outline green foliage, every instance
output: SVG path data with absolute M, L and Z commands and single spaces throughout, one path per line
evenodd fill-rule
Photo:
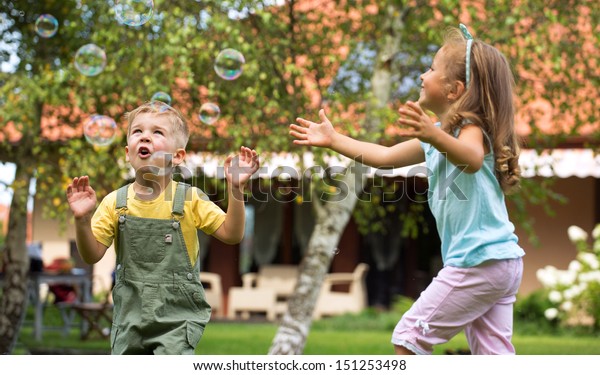
M 2 229 L 3 227 L 3 222 L 4 221 L 0 220 L 0 270 L 2 270 L 4 266 L 5 251 L 4 249 L 5 235 Z
M 287 134 L 287 124 L 297 116 L 315 114 L 321 105 L 334 107 L 332 118 L 337 128 L 359 138 L 377 142 L 390 138 L 383 129 L 394 124 L 398 104 L 418 96 L 419 76 L 427 67 L 441 42 L 441 30 L 448 25 L 456 25 L 466 10 L 473 16 L 470 26 L 476 36 L 493 43 L 504 52 L 526 82 L 532 79 L 528 71 L 543 72 L 539 64 L 573 61 L 574 72 L 563 68 L 548 79 L 537 81 L 535 89 L 527 84 L 516 85 L 522 108 L 539 95 L 560 109 L 568 102 L 577 128 L 593 121 L 594 110 L 580 100 L 579 91 L 598 83 L 598 74 L 593 68 L 598 55 L 567 41 L 573 38 L 589 43 L 591 37 L 575 27 L 582 14 L 593 20 L 597 12 L 591 0 L 583 0 L 573 7 L 562 6 L 560 12 L 538 0 L 516 6 L 509 0 L 489 4 L 484 18 L 479 7 L 454 0 L 436 2 L 437 6 L 396 7 L 397 17 L 405 16 L 398 53 L 392 57 L 393 70 L 390 105 L 371 112 L 380 125 L 374 130 L 361 126 L 371 95 L 371 79 L 379 46 L 391 26 L 381 24 L 388 9 L 380 3 L 376 13 L 365 11 L 368 0 L 336 6 L 335 23 L 323 21 L 333 16 L 317 7 L 310 12 L 302 12 L 290 1 L 277 8 L 264 1 L 155 1 L 154 17 L 146 24 L 136 28 L 119 25 L 114 19 L 113 2 L 3 0 L 2 40 L 15 51 L 19 60 L 13 71 L 0 73 L 1 131 L 7 135 L 9 121 L 24 135 L 17 146 L 4 142 L 0 147 L 0 161 L 22 160 L 46 172 L 39 176 L 50 181 L 49 173 L 56 173 L 51 189 L 38 189 L 39 201 L 51 201 L 56 197 L 63 199 L 62 184 L 76 173 L 94 173 L 93 181 L 102 181 L 101 193 L 121 183 L 116 180 L 124 168 L 123 154 L 114 147 L 94 151 L 64 140 L 57 143 L 40 125 L 42 116 L 56 117 L 60 126 L 77 129 L 92 112 L 110 115 L 124 128 L 123 115 L 159 90 L 170 92 L 175 106 L 185 113 L 192 127 L 190 150 L 230 153 L 242 144 L 257 148 L 259 152 L 276 151 L 304 152 L 302 148 L 293 147 Z M 85 77 L 75 70 L 72 62 L 75 51 L 85 43 L 96 43 L 107 52 L 107 65 L 103 73 L 95 77 Z M 230 47 L 240 50 L 246 58 L 243 75 L 235 81 L 222 81 L 213 70 L 214 58 L 221 49 Z M 537 190 L 525 189 L 517 200 L 517 219 L 530 229 L 524 201 L 553 201 L 552 191 L 545 186 Z M 218 103 L 222 109 L 221 123 L 227 127 L 207 127 L 196 116 L 200 104 L 209 100 Z M 52 13 L 59 21 L 59 31 L 53 38 L 43 39 L 33 32 L 34 20 L 42 13 Z M 70 169 L 68 173 L 56 168 L 58 155 L 73 147 L 81 151 L 68 157 L 100 168 Z M 563 138 L 538 131 L 536 116 L 531 116 L 532 144 L 540 148 L 554 145 Z M 366 214 L 360 221 L 366 223 L 385 214 L 377 204 L 373 218 Z M 350 119 L 339 118 L 351 104 L 357 115 Z M 418 221 L 405 227 L 406 236 L 415 236 Z M 565 35 L 557 35 L 552 31 L 558 24 L 569 29 Z M 402 219 L 411 224 L 417 212 Z M 357 210 L 356 218 L 368 212 L 364 207 Z M 347 17 L 359 9 L 361 18 Z M 0 52 L 8 59 L 9 48 L 2 48 Z M 44 211 L 51 216 L 56 208 L 51 206 Z M 532 27 L 525 24 L 528 19 L 536 20 Z M 58 111 L 61 106 L 79 110 Z M 363 230 L 381 230 L 364 226 Z
M 548 300 L 548 295 L 547 291 L 541 289 L 533 292 L 526 296 L 519 296 L 514 306 L 514 331 L 526 334 L 545 333 L 547 334 L 556 333 L 558 329 L 557 325 L 545 318 L 543 313 L 553 305 Z
M 408 311 L 415 301 L 411 298 L 406 296 L 399 295 L 397 296 L 396 296 L 392 304 L 392 306 L 391 311 L 396 314 L 401 315 Z
M 5 235 L 3 230 L 1 230 L 4 226 L 4 224 L 2 220 L 0 220 L 0 250 L 2 247 L 3 244 L 4 246 L 5 239 Z M 1 256 L 0 258 L 0 263 L 1 261 Z
M 389 331 L 393 329 L 401 316 L 393 314 L 380 312 L 372 308 L 368 308 L 360 313 L 354 314 L 346 314 L 334 317 L 326 318 L 314 322 L 312 326 L 315 330 L 330 331 L 339 331 L 352 329 L 349 327 L 361 327 L 361 329 L 370 330 L 385 330 Z
M 404 296 L 396 296 L 389 311 L 381 311 L 371 307 L 368 308 L 359 313 L 351 314 L 350 313 L 322 319 L 314 322 L 313 326 L 315 330 L 328 331 L 351 331 L 357 327 L 367 331 L 376 331 L 378 330 L 391 332 L 394 328 L 404 313 L 411 307 L 414 302 L 411 298 Z
M 355 207 L 353 215 L 361 234 L 374 233 L 381 233 L 385 234 L 391 231 L 397 231 L 400 225 L 402 237 L 415 239 L 421 234 L 427 234 L 429 230 L 425 217 L 426 203 L 426 196 L 419 194 L 410 194 L 411 191 L 415 191 L 413 179 L 400 179 L 396 180 L 386 178 L 376 177 L 369 180 Z

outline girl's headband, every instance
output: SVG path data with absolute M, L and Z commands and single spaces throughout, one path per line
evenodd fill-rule
M 473 36 L 470 33 L 465 25 L 461 23 L 459 27 L 463 35 L 466 39 L 467 40 L 466 51 L 466 85 L 468 88 L 470 81 L 470 69 L 471 49 L 473 40 Z

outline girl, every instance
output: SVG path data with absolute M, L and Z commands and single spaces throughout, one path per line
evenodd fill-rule
M 389 147 L 355 140 L 336 132 L 322 109 L 319 113 L 321 124 L 300 118 L 289 128 L 295 144 L 330 148 L 352 159 L 362 158 L 363 163 L 375 167 L 399 167 L 426 162 L 429 187 L 428 199 L 439 232 L 444 267 L 397 324 L 391 339 L 397 354 L 431 354 L 434 345 L 446 342 L 464 329 L 472 354 L 515 354 L 511 343 L 513 307 L 522 276 L 524 250 L 520 248 L 505 206 L 504 195 L 518 186 L 520 175 L 518 164 L 519 148 L 514 128 L 513 77 L 507 60 L 497 49 L 479 40 L 474 40 L 462 23 L 460 29 L 450 29 L 429 70 L 421 76 L 422 85 L 418 102 L 408 102 L 399 110 L 403 136 L 415 138 Z M 423 109 L 434 112 L 439 121 L 435 125 Z

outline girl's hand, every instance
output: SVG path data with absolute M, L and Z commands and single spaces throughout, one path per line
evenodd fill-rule
M 292 143 L 299 145 L 323 147 L 329 148 L 331 146 L 333 138 L 336 133 L 331 123 L 326 116 L 324 111 L 322 108 L 319 112 L 319 116 L 322 122 L 318 123 L 306 120 L 302 118 L 297 118 L 296 121 L 301 125 L 290 124 L 290 130 L 289 134 L 296 138 Z
M 407 101 L 406 105 L 400 108 L 399 111 L 400 117 L 398 121 L 403 128 L 398 132 L 401 136 L 418 138 L 424 142 L 430 143 L 436 129 L 436 128 L 430 117 L 424 112 L 418 103 L 410 101 Z
M 258 155 L 255 150 L 242 146 L 239 154 L 234 156 L 232 155 L 228 156 L 225 162 L 225 175 L 228 182 L 232 187 L 239 188 L 243 188 L 252 176 L 259 168 L 259 160 Z
M 75 218 L 78 219 L 88 216 L 95 210 L 97 200 L 95 192 L 89 184 L 89 180 L 88 176 L 83 176 L 81 177 L 75 177 L 72 182 L 68 185 L 66 193 L 69 206 Z

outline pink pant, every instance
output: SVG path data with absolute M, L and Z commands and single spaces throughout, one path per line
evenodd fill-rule
M 522 258 L 505 260 L 489 261 L 471 268 L 444 267 L 401 319 L 395 328 L 391 340 L 393 344 L 403 346 L 417 354 L 431 354 L 434 345 L 446 342 L 464 329 L 472 354 L 514 354 L 515 350 L 511 342 L 513 322 L 513 306 L 522 277 L 523 267 Z

